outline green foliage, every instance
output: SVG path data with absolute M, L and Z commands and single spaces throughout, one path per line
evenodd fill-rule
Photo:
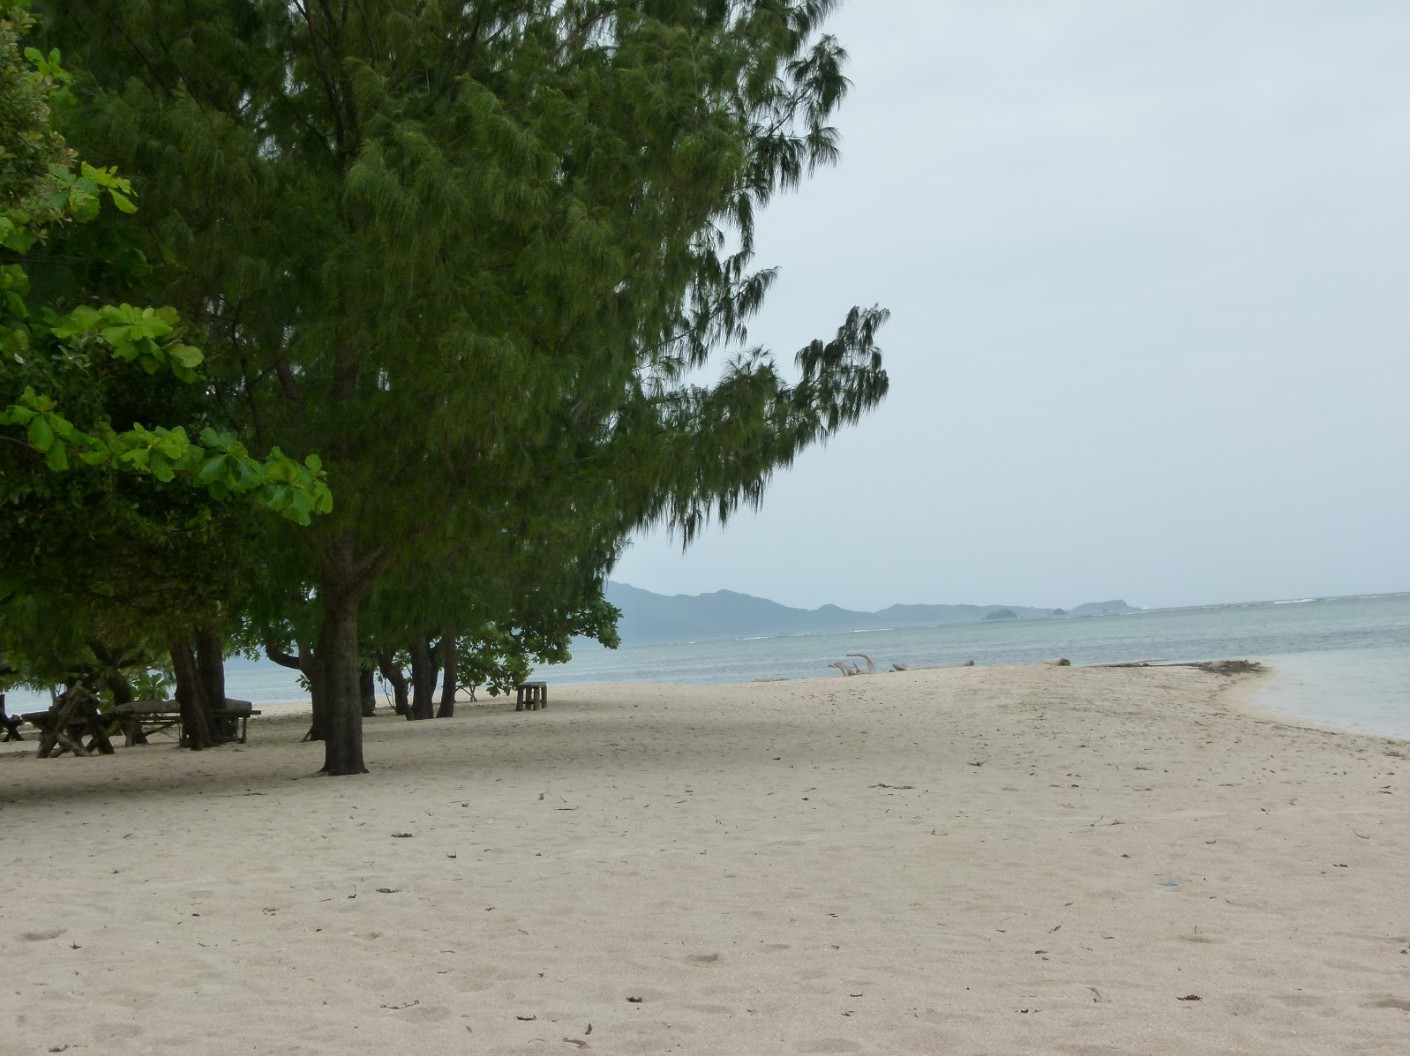
M 183 426 L 146 428 L 139 424 L 118 433 L 106 423 L 98 424 L 95 435 L 81 431 L 59 412 L 55 401 L 27 386 L 14 404 L 0 410 L 0 425 L 22 426 L 27 444 L 53 473 L 69 469 L 74 458 L 88 466 L 148 474 L 160 483 L 170 483 L 180 476 L 203 488 L 216 500 L 249 493 L 260 503 L 306 526 L 315 514 L 328 513 L 332 507 L 331 495 L 322 480 L 321 460 L 310 454 L 301 465 L 274 448 L 264 460 L 254 459 L 232 433 L 207 427 L 199 433 L 199 442 L 192 442 Z M 0 493 L 0 500 L 15 502 L 24 484 Z
M 171 672 L 165 668 L 145 667 L 130 679 L 135 700 L 161 700 L 169 698 L 174 682 L 174 678 Z
M 0 127 L 4 132 L 0 147 L 0 198 L 7 210 L 30 216 L 42 211 L 42 202 L 54 188 L 53 169 L 64 170 L 70 158 L 62 138 L 50 125 L 50 100 L 57 86 L 67 83 L 68 75 L 61 70 L 57 49 L 47 57 L 30 47 L 21 54 L 21 42 L 33 29 L 34 21 L 25 4 L 7 0 L 0 2 Z M 0 241 L 9 244 L 5 239 L 13 230 L 0 223 Z
M 82 430 L 62 412 L 56 399 L 26 383 L 8 405 L 0 404 L 0 425 L 20 429 L 28 452 L 52 472 L 64 472 L 77 462 L 90 468 L 147 474 L 163 484 L 180 479 L 205 489 L 216 501 L 243 494 L 297 522 L 307 526 L 314 515 L 330 512 L 333 503 L 318 456 L 310 454 L 301 465 L 274 447 L 264 459 L 255 459 L 230 431 L 204 427 L 194 441 L 183 426 L 148 428 L 137 422 L 120 431 L 102 417 Z M 195 382 L 201 351 L 179 340 L 172 309 L 140 309 L 124 306 L 80 307 L 62 317 L 48 310 L 40 313 L 52 323 L 46 333 L 58 341 L 48 347 L 35 340 L 35 330 L 13 312 L 0 311 L 0 341 L 25 347 L 27 353 L 12 352 L 9 365 L 0 360 L 0 381 L 11 389 L 23 380 L 28 358 L 46 356 L 52 364 L 86 368 L 96 348 L 122 363 L 134 363 L 150 374 L 165 369 L 182 382 Z M 0 475 L 0 506 L 36 490 L 47 492 L 49 487 L 15 472 Z M 51 370 L 47 380 L 62 380 Z
M 121 431 L 101 417 L 81 429 L 62 413 L 57 399 L 25 382 L 33 360 L 48 361 L 47 380 L 64 387 L 66 371 L 91 372 L 98 357 L 136 365 L 149 375 L 165 370 L 181 381 L 194 384 L 203 353 L 183 340 L 180 319 L 173 308 L 79 305 L 65 313 L 29 304 L 30 284 L 23 264 L 10 263 L 0 271 L 0 426 L 22 430 L 23 443 L 48 472 L 61 473 L 78 461 L 89 467 L 148 474 L 163 484 L 182 478 L 205 488 L 216 500 L 243 494 L 301 524 L 331 510 L 331 498 L 316 455 L 301 465 L 275 449 L 258 461 L 230 433 L 204 429 L 195 443 L 182 426 L 147 428 L 136 422 Z M 59 86 L 70 82 L 55 48 L 46 55 L 32 47 L 24 50 L 30 69 L 18 59 L 18 40 L 34 24 L 22 5 L 11 3 L 0 28 L 0 245 L 23 253 L 44 237 L 43 223 L 58 220 L 89 222 L 97 218 L 103 193 L 121 213 L 135 212 L 130 182 L 115 171 L 81 162 L 74 173 L 71 153 L 48 125 L 48 101 Z M 0 507 L 35 488 L 16 467 L 0 464 Z
M 170 629 L 235 593 L 224 564 L 210 565 L 211 550 L 244 534 L 222 505 L 237 497 L 303 525 L 332 508 L 325 473 L 316 455 L 297 462 L 276 448 L 254 456 L 217 412 L 199 370 L 204 360 L 175 309 L 105 303 L 92 277 L 102 272 L 104 260 L 51 253 L 49 246 L 77 223 L 102 227 L 106 218 L 134 213 L 132 185 L 114 169 L 79 162 L 50 124 L 52 114 L 74 103 L 58 49 L 19 48 L 33 23 L 23 5 L 0 0 L 0 254 L 0 429 L 0 638 L 25 677 L 50 679 L 93 668 L 99 655 L 148 656 L 128 646 L 161 639 Z M 43 275 L 45 292 L 59 272 L 75 277 L 63 299 L 42 291 L 30 275 Z
M 765 298 L 774 273 L 753 267 L 756 212 L 838 152 L 829 117 L 846 92 L 841 46 L 819 31 L 831 0 L 618 3 L 605 0 L 434 0 L 326 7 L 215 0 L 51 0 L 48 34 L 82 72 L 68 129 L 85 154 L 111 160 L 140 183 L 143 207 L 125 229 L 159 270 L 144 279 L 143 301 L 172 304 L 201 334 L 204 376 L 237 433 L 258 450 L 321 451 L 339 505 L 298 537 L 269 525 L 263 548 L 288 597 L 317 582 L 321 621 L 269 607 L 252 620 L 280 633 L 319 633 L 340 643 L 335 669 L 353 662 L 345 634 L 363 602 L 362 640 L 405 642 L 450 627 L 485 627 L 488 652 L 534 653 L 510 633 L 536 597 L 543 613 L 573 612 L 583 584 L 600 582 L 634 529 L 664 520 L 688 542 L 708 523 L 760 502 L 770 475 L 877 404 L 888 386 L 874 338 L 885 312 L 853 308 L 832 337 L 804 343 L 791 370 L 749 342 L 746 325 Z M 356 708 L 343 671 L 338 708 Z

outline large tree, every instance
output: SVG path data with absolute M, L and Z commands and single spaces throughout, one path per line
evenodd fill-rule
M 887 384 L 873 336 L 885 313 L 853 308 L 833 338 L 804 346 L 792 379 L 746 339 L 745 323 L 761 304 L 773 273 L 752 270 L 755 211 L 837 153 L 828 117 L 844 94 L 841 47 L 818 31 L 831 0 L 379 0 L 347 6 L 307 0 L 51 0 L 49 32 L 84 71 L 85 119 L 73 125 L 74 140 L 141 178 L 147 251 L 170 264 L 158 293 L 202 325 L 220 400 L 255 450 L 323 451 L 338 504 L 332 514 L 289 540 L 316 586 L 320 618 L 309 670 L 326 727 L 326 773 L 362 773 L 358 610 L 388 572 L 410 575 L 453 554 L 456 573 L 512 593 L 562 574 L 569 584 L 605 574 L 630 531 L 666 519 L 688 540 L 711 519 L 760 500 L 770 473 L 879 402 Z M 696 382 L 713 355 L 724 360 L 713 382 Z

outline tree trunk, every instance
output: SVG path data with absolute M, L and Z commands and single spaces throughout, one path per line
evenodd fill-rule
M 434 717 L 434 705 L 433 700 L 438 672 L 438 668 L 432 657 L 429 641 L 424 638 L 418 638 L 411 646 L 412 686 L 413 694 L 408 719 L 429 719 Z
M 367 773 L 363 758 L 358 619 L 360 600 L 366 588 L 359 581 L 353 533 L 343 532 L 323 555 L 319 595 L 323 617 L 311 671 L 314 694 L 314 731 L 322 734 L 325 747 L 325 762 L 322 773 L 337 776 Z
M 195 642 L 198 672 L 207 701 L 212 708 L 222 707 L 226 698 L 226 691 L 223 662 L 224 658 L 224 643 L 218 627 L 213 618 L 205 622 L 197 629 Z
M 302 742 L 325 740 L 324 723 L 323 724 L 322 692 L 318 671 L 312 649 L 301 643 L 297 655 L 287 653 L 266 641 L 264 651 L 267 658 L 280 666 L 300 672 L 308 684 L 312 708 L 312 720 L 310 728 L 301 740 Z
M 170 650 L 176 682 L 175 696 L 180 708 L 182 728 L 181 744 L 194 750 L 200 750 L 218 745 L 220 741 L 201 679 L 195 653 L 189 640 L 175 637 L 171 642 Z
M 359 674 L 357 623 L 358 604 L 356 599 L 327 597 L 324 602 L 323 626 L 316 651 L 315 729 L 321 726 L 325 747 L 325 764 L 322 772 L 335 776 L 366 773 L 362 748 L 362 719 Z
M 327 735 L 326 704 L 326 692 L 322 670 L 315 661 L 310 661 L 302 669 L 309 684 L 312 715 L 310 728 L 301 740 L 305 742 L 326 740 Z
M 109 671 L 102 676 L 101 683 L 111 692 L 114 705 L 122 705 L 131 703 L 134 698 L 134 692 L 131 683 L 121 671 L 115 669 Z
M 373 668 L 364 665 L 360 669 L 359 678 L 362 717 L 374 717 L 376 704 L 375 685 L 374 679 L 375 675 Z
M 392 653 L 385 652 L 378 655 L 378 669 L 384 679 L 392 686 L 394 697 L 394 710 L 397 715 L 407 715 L 409 710 L 409 690 L 407 681 L 400 667 L 396 664 Z
M 122 668 L 127 659 L 121 650 L 109 649 L 102 641 L 94 639 L 89 642 L 89 646 L 102 669 L 94 674 L 94 689 L 105 688 L 112 694 L 114 706 L 131 703 L 134 698 L 133 689 Z
M 443 636 L 440 647 L 440 656 L 444 670 L 443 682 L 440 705 L 436 714 L 437 718 L 454 717 L 455 698 L 458 690 L 457 671 L 457 654 L 456 635 L 455 631 L 447 631 Z

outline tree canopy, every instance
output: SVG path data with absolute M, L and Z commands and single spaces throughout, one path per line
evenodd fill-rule
M 200 405 L 200 350 L 187 343 L 182 322 L 175 310 L 47 297 L 42 282 L 31 281 L 74 225 L 101 222 L 104 204 L 124 215 L 135 211 L 130 183 L 113 170 L 80 162 L 53 126 L 52 108 L 70 101 L 59 53 L 23 46 L 34 22 L 23 3 L 0 4 L 0 248 L 0 472 L 0 643 L 28 677 L 62 677 L 110 652 L 101 644 L 152 638 L 157 613 L 178 620 L 195 598 L 216 599 L 219 576 L 202 569 L 195 554 L 228 500 L 245 496 L 304 525 L 332 502 L 316 455 L 297 463 L 275 449 L 255 459 L 229 429 L 215 428 Z
M 320 452 L 337 505 L 305 529 L 263 524 L 267 574 L 296 596 L 314 588 L 308 671 L 329 774 L 363 772 L 357 681 L 370 638 L 553 624 L 544 616 L 592 600 L 632 530 L 665 521 L 688 543 L 705 525 L 761 500 L 770 474 L 879 403 L 888 384 L 874 336 L 886 312 L 853 307 L 830 337 L 804 343 L 791 373 L 749 340 L 746 325 L 766 297 L 774 272 L 753 267 L 755 213 L 838 153 L 829 117 L 845 93 L 843 49 L 820 29 L 830 0 L 489 0 L 331 4 L 259 0 L 52 0 L 44 5 L 47 43 L 66 49 L 80 102 L 64 129 L 85 154 L 115 165 L 141 189 L 142 209 L 123 223 L 123 238 L 157 266 L 133 283 L 144 299 L 173 305 L 200 334 L 210 404 L 252 453 Z

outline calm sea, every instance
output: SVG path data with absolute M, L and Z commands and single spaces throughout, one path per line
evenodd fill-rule
M 857 653 L 869 655 L 881 671 L 899 663 L 911 668 L 959 665 L 970 659 L 979 665 L 1027 664 L 1061 656 L 1078 665 L 1148 659 L 1187 661 L 1227 658 L 1259 659 L 1273 666 L 1275 677 L 1256 699 L 1259 706 L 1305 720 L 1410 739 L 1410 593 L 1146 610 L 1128 615 L 951 624 L 932 627 L 625 647 L 612 652 L 590 644 L 578 649 L 570 663 L 539 669 L 537 677 L 563 683 L 624 682 L 733 683 L 763 678 L 842 677 L 827 665 Z
M 728 683 L 767 678 L 842 677 L 827 666 L 854 653 L 868 654 L 883 672 L 898 663 L 912 668 L 959 665 L 970 659 L 979 665 L 1026 664 L 1061 656 L 1076 664 L 1152 659 L 1177 661 L 1235 658 L 1263 659 L 1276 674 L 1254 703 L 1298 719 L 1410 739 L 1410 593 L 1392 594 L 1150 610 L 1127 615 L 953 624 L 932 627 L 625 647 L 612 652 L 587 642 L 569 663 L 539 669 L 535 676 L 562 684 L 611 682 Z M 227 666 L 228 695 L 262 704 L 306 699 L 294 673 L 266 662 L 232 659 Z M 48 705 L 45 698 L 15 690 L 9 696 L 11 714 Z

